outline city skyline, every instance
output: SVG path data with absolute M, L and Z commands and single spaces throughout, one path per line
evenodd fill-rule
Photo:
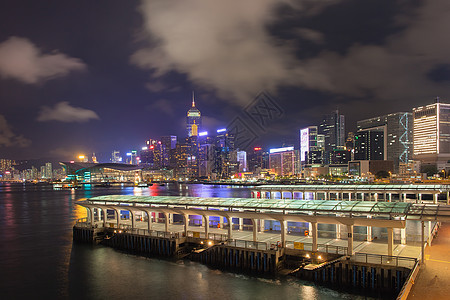
M 232 1 L 218 6 L 190 0 L 163 7 L 159 1 L 142 1 L 138 4 L 115 1 L 93 3 L 85 1 L 36 3 L 32 1 L 3 1 L 0 24 L 3 29 L 0 35 L 0 97 L 2 105 L 0 116 L 0 152 L 4 158 L 21 159 L 50 157 L 71 158 L 82 152 L 90 156 L 93 152 L 104 162 L 114 149 L 125 153 L 135 147 L 137 151 L 146 139 L 170 135 L 184 137 L 186 129 L 184 118 L 192 90 L 196 92 L 196 104 L 202 113 L 204 127 L 209 130 L 225 127 L 251 103 L 260 91 L 267 90 L 284 112 L 260 133 L 254 143 L 267 148 L 278 147 L 285 143 L 297 145 L 299 129 L 320 124 L 321 117 L 337 109 L 345 116 L 346 132 L 355 131 L 357 121 L 428 105 L 439 95 L 445 103 L 450 93 L 446 35 L 445 1 L 424 1 L 411 4 L 389 1 L 331 1 L 311 3 L 307 1 L 285 1 L 277 5 L 272 1 L 247 1 L 245 6 Z M 173 20 L 170 27 L 163 20 Z M 175 38 L 178 31 L 183 38 Z

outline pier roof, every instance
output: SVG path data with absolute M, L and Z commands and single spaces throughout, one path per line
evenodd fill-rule
M 263 185 L 255 187 L 254 190 L 271 191 L 306 191 L 310 192 L 319 191 L 321 192 L 326 191 L 330 191 L 337 192 L 335 191 L 370 192 L 386 192 L 384 193 L 394 192 L 401 193 L 401 192 L 424 193 L 435 193 L 450 192 L 450 185 L 440 184 L 316 184 L 308 185 L 304 185 Z
M 240 210 L 269 213 L 278 211 L 284 214 L 330 214 L 381 215 L 393 217 L 404 217 L 410 219 L 450 219 L 450 206 L 437 204 L 421 204 L 402 202 L 347 201 L 325 200 L 270 199 L 242 198 L 187 197 L 181 196 L 137 196 L 115 195 L 108 195 L 90 198 L 79 204 L 96 205 L 105 205 L 120 206 L 126 209 L 131 206 L 138 208 L 153 207 L 157 208 L 166 207 L 174 209 L 179 208 L 193 210 L 224 210 L 229 211 Z
M 271 199 L 243 198 L 222 198 L 200 197 L 166 196 L 133 196 L 110 195 L 106 196 L 100 196 L 88 199 L 93 202 L 101 201 L 125 203 L 130 204 L 140 204 L 186 206 L 239 208 L 248 209 L 275 209 L 303 211 L 317 211 L 345 213 L 353 212 L 356 213 L 390 213 L 405 214 L 408 210 L 411 204 L 402 202 L 380 202 L 358 201 L 313 200 Z

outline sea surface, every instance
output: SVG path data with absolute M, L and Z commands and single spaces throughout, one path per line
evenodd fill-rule
M 119 187 L 101 188 L 90 186 L 78 189 L 55 190 L 51 185 L 17 184 L 0 184 L 0 299 L 270 299 L 274 300 L 289 299 L 369 299 L 346 293 L 337 291 L 293 278 L 262 277 L 228 272 L 209 268 L 204 265 L 184 260 L 177 261 L 143 257 L 127 254 L 101 245 L 91 246 L 72 242 L 72 228 L 76 220 L 86 216 L 86 210 L 75 202 L 86 198 L 109 194 L 136 195 L 175 195 L 217 197 L 250 197 L 250 190 L 245 187 L 237 187 L 210 185 L 169 184 L 165 186 L 152 186 L 147 188 Z

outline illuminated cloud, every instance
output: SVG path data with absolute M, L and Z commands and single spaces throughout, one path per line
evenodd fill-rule
M 403 16 L 402 19 L 406 26 L 404 30 L 387 38 L 384 45 L 362 45 L 356 44 L 350 47 L 344 55 L 328 51 L 324 51 L 314 58 L 303 63 L 302 67 L 313 76 L 325 76 L 324 84 L 316 80 L 317 84 L 310 87 L 335 93 L 359 97 L 366 97 L 372 95 L 377 99 L 388 100 L 427 99 L 431 100 L 433 96 L 442 95 L 449 95 L 448 80 L 440 81 L 434 81 L 428 75 L 435 67 L 450 65 L 450 42 L 447 37 L 450 26 L 450 20 L 447 13 L 450 9 L 450 2 L 443 0 L 428 0 L 410 17 Z
M 149 42 L 149 46 L 140 49 L 132 55 L 131 62 L 140 67 L 152 70 L 154 77 L 160 77 L 172 71 L 186 74 L 191 81 L 198 85 L 218 92 L 220 96 L 238 101 L 243 104 L 251 101 L 256 93 L 262 89 L 270 91 L 281 85 L 296 84 L 301 77 L 308 81 L 307 74 L 295 67 L 297 63 L 291 47 L 281 43 L 269 34 L 266 27 L 275 17 L 277 5 L 285 4 L 299 10 L 308 9 L 315 12 L 325 5 L 336 2 L 327 0 L 317 1 L 304 0 L 300 1 L 288 0 L 233 0 L 225 1 L 179 0 L 172 1 L 160 0 L 143 0 L 140 10 L 144 17 L 144 31 Z M 320 33 L 308 31 L 309 38 L 320 39 Z
M 53 108 L 45 106 L 42 107 L 37 119 L 39 121 L 49 121 L 72 122 L 86 122 L 90 120 L 96 120 L 100 119 L 96 112 L 86 109 L 78 107 L 72 107 L 68 102 L 64 101 L 56 104 Z
M 36 84 L 54 78 L 66 76 L 70 71 L 75 71 L 86 70 L 86 65 L 80 59 L 70 57 L 62 53 L 55 51 L 46 55 L 30 41 L 28 39 L 19 37 L 10 37 L 9 39 L 0 44 L 0 76 L 4 78 L 12 78 L 30 84 Z
M 0 147 L 10 147 L 14 146 L 23 147 L 27 147 L 31 145 L 31 141 L 21 135 L 18 135 L 14 134 L 11 128 L 6 119 L 3 115 L 0 115 Z
M 206 89 L 217 92 L 220 97 L 246 105 L 259 90 L 275 91 L 279 86 L 295 86 L 337 95 L 389 101 L 396 100 L 429 99 L 435 95 L 450 95 L 448 80 L 435 81 L 429 76 L 436 68 L 450 66 L 450 41 L 448 37 L 450 1 L 444 0 L 425 0 L 419 5 L 410 5 L 405 1 L 398 4 L 404 6 L 406 13 L 399 14 L 393 18 L 402 29 L 385 38 L 384 42 L 375 44 L 353 44 L 343 51 L 337 52 L 327 49 L 327 37 L 321 32 L 307 28 L 291 28 L 302 39 L 324 47 L 315 55 L 302 60 L 293 54 L 298 50 L 291 43 L 276 39 L 267 29 L 269 25 L 278 22 L 277 6 L 281 4 L 288 6 L 300 16 L 319 17 L 325 7 L 342 1 L 279 0 L 217 1 L 189 0 L 143 0 L 140 10 L 144 18 L 144 34 L 149 44 L 132 54 L 131 62 L 140 67 L 151 70 L 154 78 L 160 78 L 173 71 L 186 75 L 191 82 Z

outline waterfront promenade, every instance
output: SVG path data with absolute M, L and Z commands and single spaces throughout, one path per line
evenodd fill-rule
M 408 299 L 414 300 L 431 299 L 449 299 L 450 291 L 450 223 L 442 223 L 437 236 L 433 241 L 431 247 L 427 247 L 425 251 L 425 264 L 421 266 L 419 273 L 411 290 Z

